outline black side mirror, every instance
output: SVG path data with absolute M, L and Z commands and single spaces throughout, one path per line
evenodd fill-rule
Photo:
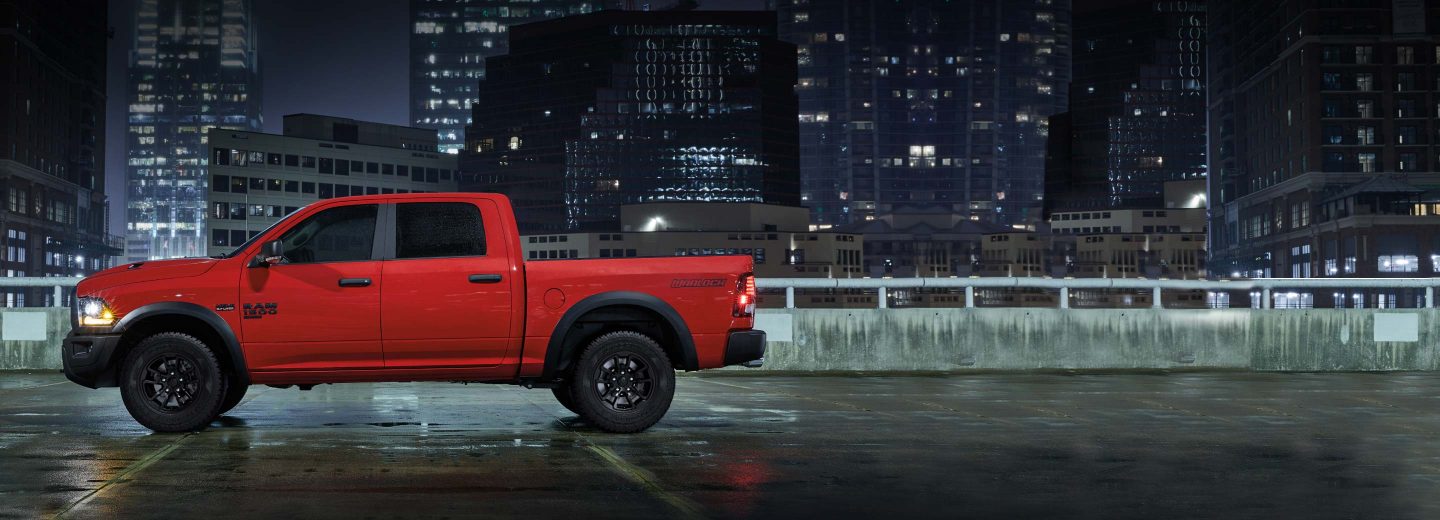
M 273 240 L 262 245 L 260 253 L 251 261 L 250 267 L 267 267 L 281 263 L 285 260 L 284 255 L 284 243 L 280 240 Z

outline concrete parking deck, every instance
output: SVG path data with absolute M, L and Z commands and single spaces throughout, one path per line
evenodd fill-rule
M 0 517 L 165 518 L 213 516 L 579 518 L 664 517 L 687 518 L 965 517 L 1212 518 L 1438 518 L 1440 510 L 1440 378 L 1427 374 L 1275 374 L 844 376 L 711 375 L 681 377 L 674 409 L 656 428 L 638 435 L 609 435 L 594 430 L 567 413 L 543 390 L 452 384 L 365 384 L 322 386 L 308 392 L 257 387 L 236 410 L 204 432 L 185 435 L 153 435 L 128 418 L 114 389 L 92 391 L 68 383 L 56 374 L 0 374 Z

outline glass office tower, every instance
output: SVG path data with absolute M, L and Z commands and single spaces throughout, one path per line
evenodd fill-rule
M 843 224 L 876 218 L 904 205 L 948 211 L 975 220 L 1012 224 L 1034 222 L 1042 199 L 1048 117 L 1065 110 L 1070 68 L 1069 0 L 1025 2 L 986 0 L 959 2 L 936 0 L 845 0 L 830 2 L 783 0 L 778 3 L 780 37 L 798 46 L 801 145 L 802 195 L 816 225 Z
M 782 0 L 779 4 L 780 37 L 798 46 L 803 195 L 817 225 L 846 223 L 875 218 L 901 206 L 935 207 L 985 222 L 1024 223 L 1037 219 L 1043 190 L 1047 118 L 1064 110 L 1070 75 L 1070 1 L 1024 1 L 860 0 L 826 1 Z
M 127 222 L 125 258 L 129 261 L 205 255 L 207 238 L 202 236 L 207 205 L 207 131 L 212 128 L 259 131 L 261 127 L 260 78 L 250 0 L 138 0 L 129 69 L 130 86 L 127 128 Z
M 489 74 L 481 87 L 462 165 L 462 188 L 508 193 L 515 204 L 523 232 L 620 230 L 620 204 L 667 201 L 757 202 L 799 205 L 794 47 L 775 38 L 774 16 L 768 12 L 669 11 L 665 12 L 609 11 L 514 27 L 509 55 L 488 59 Z
M 483 1 L 461 0 L 411 0 L 410 5 L 410 97 L 411 126 L 436 129 L 442 152 L 457 153 L 464 143 L 464 128 L 470 121 L 471 108 L 477 97 L 476 84 L 485 78 L 485 58 L 507 53 L 509 26 L 626 6 L 629 2 L 590 0 L 495 0 Z

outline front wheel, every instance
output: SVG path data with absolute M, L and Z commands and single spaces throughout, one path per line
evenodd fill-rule
M 607 333 L 593 341 L 582 353 L 575 367 L 571 387 L 571 398 L 578 414 L 588 422 L 607 432 L 630 433 L 642 431 L 656 423 L 669 409 L 675 390 L 675 374 L 668 357 L 656 342 L 645 335 L 628 331 Z
M 126 408 L 135 420 L 144 426 L 158 432 L 182 432 L 199 430 L 208 424 L 218 415 L 227 393 L 227 381 L 214 354 L 199 340 L 189 335 L 177 333 L 160 333 L 142 340 L 126 357 L 121 370 L 121 395 Z
M 230 411 L 241 402 L 247 393 L 249 386 L 242 384 L 237 381 L 238 377 L 228 376 L 226 395 L 216 416 L 223 415 Z

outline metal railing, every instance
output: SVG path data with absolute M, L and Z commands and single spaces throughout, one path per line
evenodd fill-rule
M 66 289 L 74 288 L 83 277 L 0 277 L 0 288 L 26 288 L 49 287 L 53 288 L 53 301 L 56 307 L 62 306 Z
M 1411 289 L 1424 291 L 1423 308 L 1435 308 L 1435 288 L 1440 285 L 1440 278 L 1279 278 L 1213 281 L 1124 278 L 1062 278 L 1000 277 L 976 277 L 972 278 L 760 278 L 756 280 L 758 289 L 783 289 L 785 293 L 785 308 L 795 308 L 796 289 L 872 289 L 877 291 L 877 308 L 888 308 L 887 290 L 896 289 L 964 289 L 964 307 L 975 307 L 975 289 L 1033 289 L 1058 290 L 1058 308 L 1070 308 L 1070 290 L 1099 290 L 1122 289 L 1151 291 L 1151 308 L 1163 308 L 1162 291 L 1173 290 L 1221 292 L 1259 292 L 1264 308 L 1272 308 L 1274 291 L 1313 288 L 1377 289 Z M 75 287 L 82 277 L 0 277 L 0 288 L 53 287 L 55 302 L 62 302 L 65 289 Z
M 1263 303 L 1260 308 L 1272 308 L 1273 291 L 1313 288 L 1380 289 L 1411 289 L 1424 291 L 1423 308 L 1435 308 L 1435 288 L 1440 285 L 1440 278 L 1277 278 L 1234 280 L 1182 280 L 1127 278 L 1060 278 L 1014 277 L 916 278 L 756 278 L 757 289 L 785 289 L 785 308 L 795 308 L 796 289 L 872 289 L 877 291 L 878 308 L 888 308 L 887 291 L 893 289 L 964 289 L 964 307 L 975 307 L 975 289 L 1033 289 L 1058 290 L 1058 308 L 1070 308 L 1070 291 L 1074 289 L 1095 290 L 1125 289 L 1132 290 L 1151 290 L 1151 308 L 1163 308 L 1162 291 L 1171 290 L 1222 292 L 1257 292 Z

